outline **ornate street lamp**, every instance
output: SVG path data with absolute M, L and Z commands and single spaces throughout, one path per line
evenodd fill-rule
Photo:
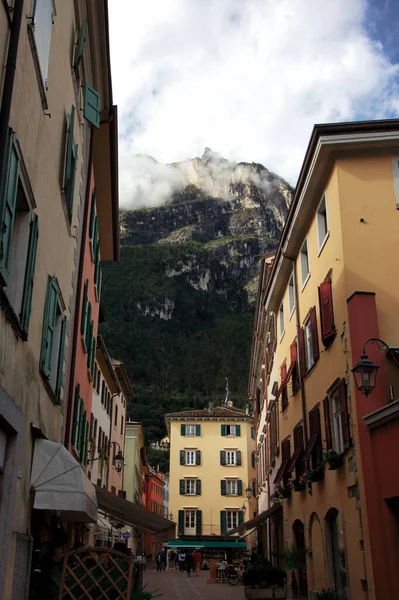
M 248 486 L 245 490 L 246 496 L 248 500 L 250 500 L 253 494 L 253 492 L 252 488 L 248 485 Z
M 379 366 L 372 361 L 368 360 L 368 356 L 365 351 L 366 346 L 369 342 L 374 343 L 382 350 L 386 350 L 386 356 L 392 359 L 399 368 L 399 349 L 390 347 L 382 340 L 378 338 L 370 338 L 364 341 L 361 359 L 352 370 L 357 388 L 363 394 L 367 397 L 375 388 Z
M 246 512 L 246 508 L 245 503 L 244 503 L 241 508 L 241 511 L 244 516 Z
M 91 460 L 93 462 L 102 458 L 108 454 L 111 446 L 118 446 L 118 451 L 113 458 L 113 465 L 118 473 L 122 472 L 124 462 L 124 458 L 119 443 L 114 441 L 115 442 L 109 442 L 102 450 L 99 454 L 97 458 Z

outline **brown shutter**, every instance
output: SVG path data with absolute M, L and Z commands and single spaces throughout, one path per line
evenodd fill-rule
M 323 401 L 324 418 L 325 424 L 326 446 L 327 450 L 331 449 L 332 447 L 332 443 L 331 424 L 330 419 L 329 402 L 329 398 L 327 396 Z
M 281 382 L 283 385 L 286 381 L 287 371 L 287 367 L 285 362 L 281 367 L 280 373 L 281 377 Z
M 274 405 L 271 411 L 270 424 L 270 462 L 272 462 L 275 456 L 276 452 L 276 415 L 275 408 Z
M 334 316 L 333 309 L 332 295 L 331 278 L 327 277 L 323 283 L 319 287 L 320 320 L 321 324 L 321 334 L 323 343 L 326 345 L 335 332 Z
M 281 386 L 282 406 L 283 411 L 288 405 L 287 381 L 287 366 L 285 362 L 281 367 Z
M 294 429 L 294 448 L 302 451 L 304 446 L 303 437 L 303 427 L 302 423 L 297 425 Z
M 340 399 L 341 417 L 342 429 L 344 450 L 346 451 L 351 445 L 350 431 L 349 422 L 349 417 L 348 412 L 347 401 L 346 384 L 345 379 L 341 379 L 339 386 Z
M 316 308 L 312 307 L 310 311 L 310 317 L 312 337 L 313 354 L 314 362 L 318 361 L 319 355 L 319 351 L 318 334 L 317 329 Z
M 278 470 L 275 478 L 273 482 L 276 485 L 278 485 L 283 477 L 286 471 L 289 461 L 287 460 L 285 461 L 283 461 Z
M 304 328 L 302 327 L 299 332 L 298 339 L 298 348 L 300 372 L 300 374 L 302 378 L 305 376 L 306 372 L 306 367 L 305 344 L 305 335 Z
M 286 439 L 281 442 L 281 445 L 282 461 L 289 461 L 291 456 L 290 445 L 290 439 Z
M 293 363 L 295 364 L 297 360 L 297 344 L 296 339 L 290 346 L 290 352 L 291 364 Z

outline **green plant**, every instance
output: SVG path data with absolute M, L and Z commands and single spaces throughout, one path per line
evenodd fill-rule
M 322 589 L 314 591 L 314 595 L 316 600 L 342 600 L 342 594 L 335 588 L 327 588 L 329 589 L 322 588 Z
M 308 471 L 306 475 L 307 480 L 310 482 L 316 482 L 320 481 L 324 478 L 325 468 L 325 464 L 323 460 L 322 462 L 317 465 L 313 468 Z
M 271 566 L 268 561 L 264 559 L 260 559 L 255 563 L 250 565 L 247 570 L 243 574 L 243 580 L 244 586 L 265 588 L 274 586 L 283 587 L 285 586 L 287 576 L 284 570 Z
M 344 464 L 344 460 L 343 456 L 344 455 L 339 453 L 334 450 L 330 449 L 330 450 L 324 452 L 324 457 L 325 463 L 329 465 L 329 470 L 334 470 L 340 467 Z
M 284 558 L 286 567 L 290 570 L 294 569 L 298 569 L 302 567 L 302 566 L 306 564 L 306 556 L 309 551 L 305 548 L 299 547 L 294 544 L 290 546 L 287 545 L 284 552 Z

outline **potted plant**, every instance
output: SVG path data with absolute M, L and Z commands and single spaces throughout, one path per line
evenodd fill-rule
M 343 466 L 344 462 L 344 456 L 334 450 L 331 449 L 325 452 L 324 451 L 324 456 L 325 462 L 328 466 L 329 470 L 335 470 Z
M 307 472 L 306 477 L 309 482 L 318 482 L 324 479 L 325 469 L 325 465 L 324 461 L 323 461 L 311 469 Z
M 299 592 L 298 588 L 299 574 L 300 569 L 306 565 L 306 556 L 308 552 L 307 548 L 297 546 L 294 544 L 290 546 L 287 545 L 284 552 L 284 559 L 287 570 L 291 570 L 291 589 L 293 597 L 297 597 Z
M 299 478 L 292 480 L 292 484 L 294 491 L 298 492 L 302 491 L 306 489 L 307 482 L 307 478 L 305 474 L 302 474 Z
M 289 486 L 283 486 L 279 485 L 278 487 L 277 485 L 274 491 L 274 497 L 278 500 L 279 500 L 292 497 L 291 496 L 291 487 Z
M 286 581 L 287 576 L 284 570 L 271 566 L 269 562 L 265 559 L 260 559 L 249 566 L 243 574 L 243 581 L 245 588 L 245 597 L 250 600 L 286 599 L 287 595 Z
M 319 590 L 315 590 L 314 593 L 315 600 L 342 600 L 342 596 L 340 592 L 335 588 L 329 588 L 327 589 L 323 588 Z

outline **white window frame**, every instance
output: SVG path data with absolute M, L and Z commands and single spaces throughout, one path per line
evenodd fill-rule
M 196 454 L 195 450 L 185 450 L 185 464 L 189 466 L 194 466 L 196 463 Z
M 186 479 L 185 482 L 185 495 L 196 495 L 196 480 L 194 479 Z
M 185 434 L 186 436 L 195 437 L 196 433 L 196 426 L 191 424 L 185 426 Z
M 326 196 L 324 193 L 316 213 L 316 220 L 317 230 L 318 244 L 319 256 L 329 236 L 329 224 L 327 202 Z M 325 231 L 320 231 L 322 226 Z
M 227 479 L 226 482 L 226 495 L 231 496 L 237 496 L 238 494 L 238 480 L 234 479 Z
M 331 395 L 329 400 L 331 428 L 332 430 L 332 443 L 334 450 L 340 454 L 344 452 L 344 446 L 342 426 L 340 392 L 338 387 Z
M 184 531 L 185 535 L 195 534 L 196 524 L 196 510 L 194 509 L 185 509 L 184 520 Z
M 299 256 L 301 276 L 302 292 L 304 288 L 305 288 L 306 284 L 310 277 L 310 261 L 309 257 L 308 238 L 306 237 L 301 247 Z M 305 268 L 306 265 L 306 270 Z
M 309 318 L 306 322 L 304 327 L 305 331 L 305 344 L 306 364 L 308 372 L 312 368 L 315 363 L 314 356 L 314 352 L 312 334 L 311 320 Z
M 236 425 L 228 425 L 227 423 L 226 428 L 226 437 L 235 437 L 236 435 Z
M 295 294 L 294 277 L 294 273 L 292 273 L 288 283 L 288 289 L 289 311 L 289 318 L 291 319 L 293 313 L 296 307 Z
M 284 306 L 283 301 L 280 305 L 279 312 L 279 324 L 280 336 L 280 340 L 282 339 L 285 333 L 284 314 Z
M 236 466 L 237 462 L 237 454 L 235 450 L 226 450 L 226 466 Z
M 227 531 L 228 531 L 237 527 L 238 525 L 238 510 L 226 510 L 226 525 Z

